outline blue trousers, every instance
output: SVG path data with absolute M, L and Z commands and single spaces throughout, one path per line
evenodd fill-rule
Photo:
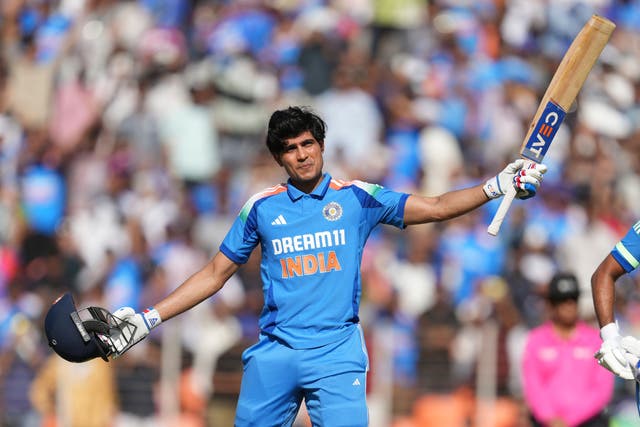
M 308 349 L 293 349 L 277 339 L 263 334 L 257 343 L 243 352 L 244 371 L 236 414 L 235 427 L 258 426 L 262 427 L 291 426 L 304 398 L 313 426 L 339 427 L 364 427 L 368 425 L 368 412 L 366 404 L 366 373 L 368 369 L 368 357 L 360 325 L 355 325 L 352 332 L 343 340 L 320 347 Z

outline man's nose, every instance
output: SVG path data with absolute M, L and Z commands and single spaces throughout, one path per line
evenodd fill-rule
M 306 151 L 303 146 L 298 146 L 296 150 L 296 155 L 298 159 L 303 160 L 308 156 Z

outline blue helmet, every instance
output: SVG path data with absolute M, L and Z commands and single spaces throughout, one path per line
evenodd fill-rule
M 54 302 L 47 313 L 44 323 L 44 327 L 49 346 L 60 356 L 69 362 L 84 362 L 100 356 L 105 362 L 114 351 L 111 335 L 120 331 L 118 320 L 106 310 L 98 307 L 93 307 L 77 310 L 73 299 L 70 293 L 65 293 Z

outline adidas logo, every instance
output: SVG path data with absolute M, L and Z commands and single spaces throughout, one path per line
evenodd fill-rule
M 358 378 L 356 378 L 354 382 L 351 384 L 354 386 L 360 386 L 361 384 Z
M 279 215 L 278 217 L 274 219 L 271 223 L 271 225 L 281 225 L 288 224 L 283 216 L 284 215 Z

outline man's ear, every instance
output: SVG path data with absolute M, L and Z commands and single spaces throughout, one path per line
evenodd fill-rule
M 318 141 L 321 148 L 321 152 L 324 153 L 324 141 Z
M 272 153 L 272 155 L 274 159 L 277 163 L 278 165 L 282 167 L 283 165 L 283 164 L 280 158 L 280 154 Z

